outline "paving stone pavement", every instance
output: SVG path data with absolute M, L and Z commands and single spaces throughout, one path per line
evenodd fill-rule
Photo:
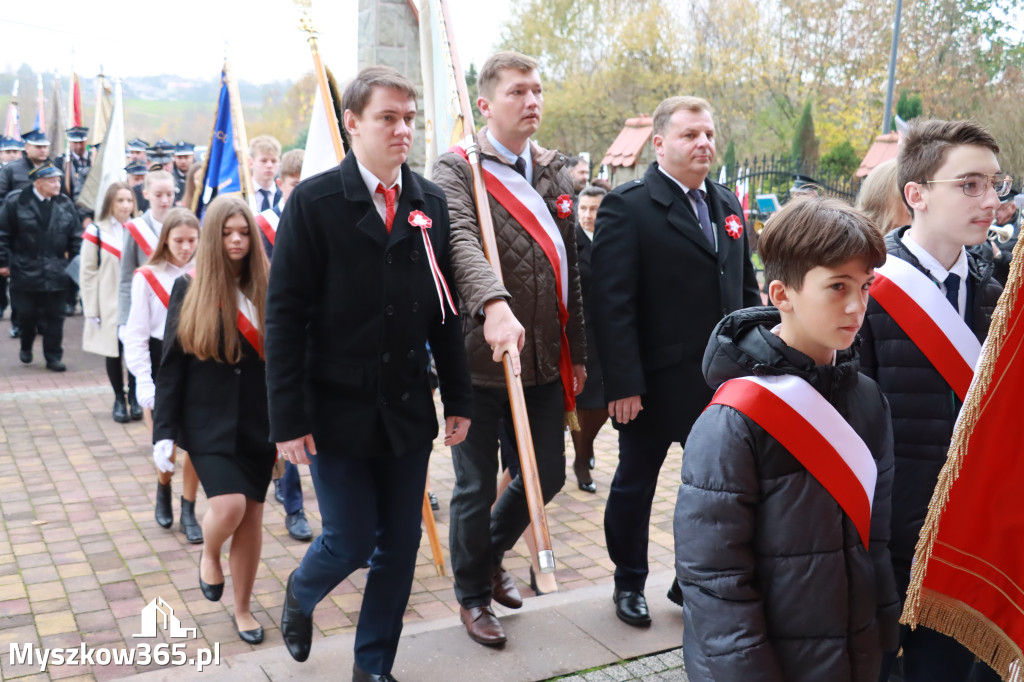
M 291 540 L 284 527 L 284 512 L 269 493 L 265 509 L 262 557 L 254 589 L 253 614 L 266 630 L 266 641 L 256 648 L 240 640 L 231 622 L 233 595 L 229 588 L 219 604 L 204 600 L 197 584 L 199 546 L 187 544 L 176 523 L 171 531 L 159 528 L 152 517 L 156 482 L 147 428 L 140 422 L 119 425 L 111 419 L 112 396 L 101 357 L 80 352 L 82 316 L 68 318 L 65 329 L 65 374 L 45 370 L 38 341 L 33 365 L 22 365 L 17 359 L 18 342 L 8 338 L 9 320 L 0 323 L 0 678 L 26 680 L 107 680 L 157 670 L 157 665 L 52 666 L 41 674 L 38 665 L 11 665 L 9 646 L 134 648 L 142 608 L 158 596 L 170 606 L 183 626 L 197 628 L 197 638 L 188 640 L 186 655 L 217 644 L 222 659 L 281 644 L 279 621 L 285 580 L 301 559 L 308 545 Z M 603 510 L 617 455 L 615 432 L 606 424 L 595 443 L 597 495 L 578 490 L 572 468 L 572 445 L 568 445 L 566 486 L 547 509 L 557 567 L 556 576 L 562 591 L 607 584 L 610 598 L 613 567 L 604 544 Z M 451 577 L 436 575 L 427 538 L 424 533 L 405 621 L 409 623 L 447 618 L 459 614 Z M 674 445 L 661 474 L 653 508 L 650 553 L 652 574 L 673 567 L 672 516 L 682 451 Z M 355 631 L 366 574 L 361 570 L 339 585 L 315 611 L 315 638 Z M 561 679 L 686 680 L 679 665 L 669 666 L 672 653 Z M 430 470 L 430 486 L 441 501 L 436 523 L 448 564 L 448 508 L 454 476 L 448 451 L 437 440 Z M 528 550 L 521 540 L 506 557 L 505 566 L 517 577 L 524 596 L 530 596 Z M 320 515 L 307 468 L 300 466 L 307 516 L 316 533 L 320 527 Z M 176 514 L 181 490 L 180 473 L 173 482 Z M 200 491 L 196 514 L 204 514 L 208 503 Z M 665 663 L 661 671 L 651 668 L 651 660 Z M 231 575 L 225 554 L 223 568 Z

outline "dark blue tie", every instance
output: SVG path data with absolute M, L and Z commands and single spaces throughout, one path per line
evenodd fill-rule
M 959 291 L 961 279 L 958 275 L 951 273 L 950 272 L 944 282 L 946 293 L 946 297 L 955 310 L 959 313 L 959 307 L 958 303 L 959 297 Z
M 267 210 L 271 208 L 270 199 L 270 195 L 268 190 L 261 188 L 258 190 L 262 196 L 262 201 L 260 209 L 261 212 Z
M 706 237 L 709 241 L 713 248 L 715 244 L 714 233 L 711 224 L 708 208 L 703 196 L 704 192 L 702 190 L 694 189 L 687 192 L 696 205 L 698 221 Z

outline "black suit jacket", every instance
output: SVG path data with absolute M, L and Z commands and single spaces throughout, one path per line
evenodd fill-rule
M 157 400 L 154 415 L 153 442 L 168 439 L 174 440 L 184 451 L 195 453 L 236 453 L 240 431 L 265 438 L 269 428 L 266 402 L 263 390 L 266 384 L 265 365 L 258 353 L 241 335 L 242 359 L 234 364 L 209 360 L 203 361 L 185 352 L 178 339 L 178 328 L 182 303 L 192 280 L 188 275 L 177 278 L 171 292 L 163 345 L 163 357 L 155 379 Z M 260 440 L 254 436 L 243 440 L 247 443 Z M 268 440 L 266 448 L 271 451 L 274 447 Z
M 596 219 L 592 267 L 593 314 L 586 323 L 593 324 L 602 365 L 605 394 L 609 401 L 641 394 L 644 408 L 638 419 L 621 428 L 643 429 L 652 436 L 682 442 L 712 395 L 701 373 L 702 359 L 711 333 L 720 319 L 732 311 L 761 304 L 746 237 L 732 238 L 724 231 L 725 221 L 732 214 L 743 220 L 743 212 L 735 196 L 724 187 L 707 180 L 707 203 L 718 241 L 717 252 L 702 232 L 690 202 L 653 163 L 644 177 L 615 189 L 604 198 Z
M 593 248 L 592 240 L 578 222 L 575 231 L 577 250 L 577 260 L 580 276 L 581 291 L 583 304 L 584 327 L 587 347 L 586 366 L 587 377 L 584 390 L 577 398 L 577 406 L 581 409 L 606 409 L 607 404 L 604 397 L 603 381 L 592 321 L 593 315 L 592 271 L 591 260 Z
M 441 189 L 402 166 L 402 188 L 392 229 L 389 235 L 359 172 L 355 157 L 350 154 L 340 166 L 299 183 L 286 203 L 277 232 L 268 295 L 266 349 L 271 439 L 278 443 L 312 433 L 319 452 L 352 456 L 402 455 L 428 447 L 439 431 L 427 373 L 426 345 L 428 340 L 437 365 L 445 416 L 471 417 L 472 394 L 460 322 L 449 309 L 444 325 L 420 230 L 408 223 L 410 212 L 420 210 L 433 221 L 428 236 L 449 288 L 455 286 L 449 265 L 450 237 L 448 205 Z

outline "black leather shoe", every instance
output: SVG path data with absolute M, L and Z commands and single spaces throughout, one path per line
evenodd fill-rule
M 143 419 L 143 409 L 139 404 L 134 394 L 129 392 L 128 399 L 128 410 L 131 420 L 135 421 L 139 421 Z
M 398 680 L 389 673 L 377 674 L 369 673 L 361 669 L 358 665 L 354 664 L 353 667 L 352 682 L 398 682 Z
M 677 580 L 673 580 L 673 583 L 666 596 L 672 602 L 681 607 L 683 606 L 683 595 L 681 589 Z
M 199 567 L 198 571 L 200 588 L 205 598 L 210 601 L 216 602 L 221 599 L 224 587 L 224 582 L 217 584 L 209 584 L 202 580 L 201 573 L 201 568 L 203 552 L 200 550 L 199 561 Z M 260 639 L 262 642 L 262 633 Z M 241 631 L 238 633 L 241 635 Z
M 578 482 L 578 486 L 580 490 L 590 493 L 596 493 L 597 491 L 596 483 L 592 482 L 586 483 Z
M 629 625 L 638 626 L 650 626 L 651 619 L 643 591 L 619 591 L 617 588 L 612 596 L 616 606 L 616 614 L 618 618 Z
M 282 488 L 281 479 L 276 479 L 273 481 L 275 490 L 274 494 L 274 498 L 279 504 L 284 504 L 284 496 Z
M 181 531 L 185 534 L 187 541 L 191 544 L 201 544 L 203 541 L 203 535 L 201 527 L 195 516 L 195 501 L 188 502 L 183 496 L 180 499 L 181 503 L 180 526 Z
M 155 520 L 161 527 L 166 529 L 170 528 L 173 524 L 172 494 L 171 483 L 169 482 L 165 485 L 161 485 L 158 481 L 158 486 L 155 507 Z
M 58 360 L 51 360 L 46 362 L 46 369 L 56 372 L 62 372 L 66 371 L 66 365 L 62 362 Z
M 313 536 L 311 528 L 305 516 L 303 508 L 292 514 L 286 515 L 285 525 L 290 537 L 299 541 L 310 541 Z
M 293 593 L 294 570 L 288 579 L 280 626 L 281 633 L 288 652 L 294 660 L 301 662 L 306 661 L 310 653 L 312 634 L 312 617 L 304 615 L 296 598 Z
M 33 359 L 33 355 L 31 351 L 20 350 L 19 353 L 19 359 L 23 364 L 28 364 L 32 363 Z
M 128 423 L 130 419 L 124 400 L 120 398 L 116 398 L 113 406 L 112 415 L 115 422 L 123 424 Z
M 427 493 L 431 508 L 434 511 L 439 511 L 439 502 L 437 496 L 433 492 L 429 491 Z
M 233 615 L 232 617 L 232 621 L 235 626 L 239 636 L 243 641 L 252 645 L 261 644 L 264 640 L 264 630 L 262 626 L 258 626 L 257 628 L 250 630 L 242 630 L 238 629 L 237 623 Z
M 18 338 L 20 335 L 20 328 L 17 326 L 12 326 L 9 332 L 9 338 Z

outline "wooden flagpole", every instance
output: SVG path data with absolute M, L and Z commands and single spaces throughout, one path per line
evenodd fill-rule
M 313 26 L 311 15 L 311 0 L 295 0 L 295 4 L 300 8 L 301 15 L 299 28 L 308 34 L 307 40 L 310 46 L 314 63 L 314 72 L 320 92 L 333 148 L 339 162 L 344 158 L 345 154 L 336 112 L 332 102 L 326 72 L 318 48 L 315 30 Z
M 537 563 L 542 573 L 554 573 L 555 567 L 541 485 L 539 477 L 521 377 L 514 374 L 511 356 L 507 350 L 502 357 L 520 460 L 520 466 L 537 554 Z M 457 87 L 464 132 L 469 143 L 467 153 L 472 170 L 475 201 L 484 252 L 499 281 L 503 281 L 500 262 L 488 197 L 475 138 L 475 126 L 467 88 L 452 35 L 450 17 L 446 0 L 439 0 Z

